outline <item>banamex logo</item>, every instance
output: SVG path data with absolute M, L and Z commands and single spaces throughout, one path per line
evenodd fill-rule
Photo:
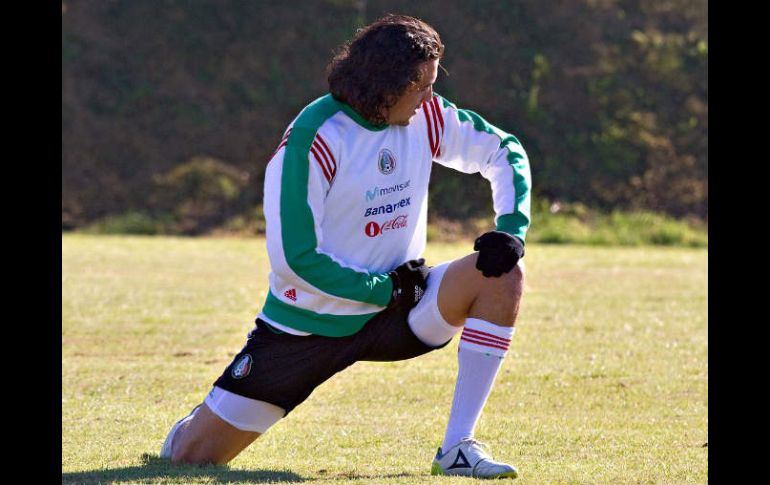
M 389 220 L 382 224 L 372 221 L 366 224 L 364 230 L 367 236 L 371 237 L 375 237 L 386 232 L 407 227 L 407 221 L 408 215 L 401 215 L 393 219 Z
M 394 204 L 385 204 L 380 206 L 367 208 L 364 214 L 364 217 L 368 217 L 378 215 L 390 214 L 401 208 L 409 206 L 411 197 L 407 197 Z

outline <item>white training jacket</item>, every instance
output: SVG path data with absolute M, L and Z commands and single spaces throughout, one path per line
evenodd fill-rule
M 496 229 L 524 239 L 530 222 L 530 170 L 527 155 L 517 138 L 496 128 L 474 112 L 460 109 L 439 95 L 424 103 L 409 126 L 371 125 L 348 105 L 328 94 L 307 105 L 288 128 L 267 166 L 264 189 L 267 248 L 271 266 L 268 297 L 259 316 L 284 327 L 314 334 L 336 337 L 354 334 L 390 301 L 393 285 L 387 273 L 408 260 L 419 258 L 426 245 L 428 188 L 433 161 L 465 173 L 479 173 L 491 183 Z

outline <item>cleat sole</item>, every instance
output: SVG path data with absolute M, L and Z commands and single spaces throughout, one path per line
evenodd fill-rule
M 498 474 L 490 478 L 500 479 L 501 478 L 517 478 L 519 474 L 515 471 L 510 471 L 512 472 L 506 472 Z
M 431 475 L 445 475 L 445 473 L 441 466 L 437 463 L 433 462 L 431 469 Z

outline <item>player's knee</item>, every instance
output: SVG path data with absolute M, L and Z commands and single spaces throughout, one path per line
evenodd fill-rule
M 523 293 L 524 289 L 525 274 L 523 264 L 517 264 L 509 273 L 509 289 L 512 295 L 520 298 Z
M 507 301 L 517 302 L 521 299 L 524 287 L 524 272 L 521 265 L 516 265 L 512 270 L 496 278 L 486 278 L 486 283 L 493 288 L 493 290 L 497 297 Z

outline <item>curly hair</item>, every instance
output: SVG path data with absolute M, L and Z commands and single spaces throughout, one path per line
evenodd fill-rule
M 337 52 L 327 66 L 329 89 L 334 97 L 350 106 L 371 124 L 381 125 L 386 122 L 386 113 L 409 86 L 417 82 L 420 74 L 419 67 L 424 62 L 443 58 L 444 49 L 439 34 L 428 24 L 416 18 L 403 15 L 388 14 L 357 31 L 353 38 L 338 48 Z

